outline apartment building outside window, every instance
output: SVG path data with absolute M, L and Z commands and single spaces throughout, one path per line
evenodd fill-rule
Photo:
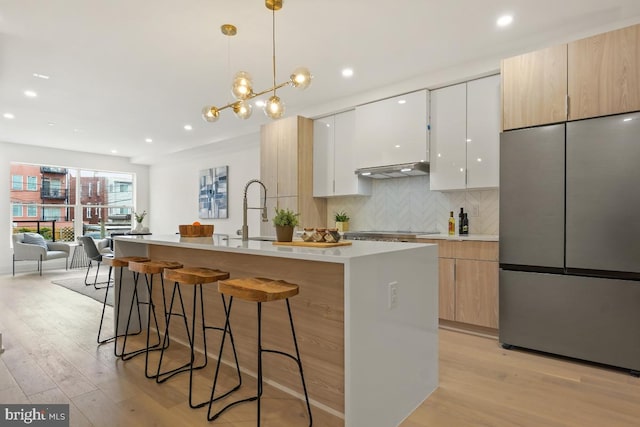
M 23 212 L 23 205 L 21 204 L 13 204 L 12 207 L 12 216 L 15 217 L 21 217 L 24 215 Z
M 28 176 L 27 179 L 27 190 L 30 191 L 36 191 L 38 190 L 37 185 L 37 177 L 35 176 Z
M 23 176 L 21 175 L 12 175 L 12 185 L 11 189 L 14 190 L 19 190 L 17 191 L 23 190 Z

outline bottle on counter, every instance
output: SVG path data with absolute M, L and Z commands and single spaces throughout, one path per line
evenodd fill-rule
M 460 209 L 458 224 L 459 231 L 457 232 L 461 235 L 464 234 L 463 231 L 463 222 L 464 214 L 462 206 Z
M 451 235 L 455 235 L 455 222 L 454 215 L 453 211 L 450 211 L 450 216 L 448 220 L 448 234 Z
M 469 223 L 467 213 L 464 213 L 463 218 L 462 230 L 461 234 L 466 235 L 470 234 L 469 233 Z

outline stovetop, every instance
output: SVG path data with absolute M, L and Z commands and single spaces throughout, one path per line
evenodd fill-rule
M 344 235 L 345 239 L 360 240 L 382 240 L 399 241 L 403 239 L 415 239 L 417 235 L 439 234 L 439 231 L 421 231 L 399 230 L 392 231 L 386 230 L 369 230 L 367 231 L 353 231 L 345 232 Z

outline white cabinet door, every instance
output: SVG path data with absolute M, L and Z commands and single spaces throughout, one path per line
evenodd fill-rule
M 500 76 L 496 75 L 472 81 L 467 83 L 467 177 L 466 188 L 472 188 L 499 187 L 499 144 L 500 122 Z
M 325 197 L 333 195 L 334 170 L 334 134 L 335 124 L 334 115 L 314 120 L 313 153 L 313 197 Z
M 465 189 L 466 179 L 466 83 L 456 85 L 435 90 L 431 92 L 431 136 L 430 159 L 430 190 L 444 190 Z
M 333 195 L 337 196 L 354 195 L 371 195 L 371 180 L 367 178 L 360 178 L 355 173 L 357 157 L 355 147 L 355 110 L 334 115 L 334 128 L 335 132 L 334 139 L 334 190 Z
M 324 197 L 354 195 L 370 195 L 371 183 L 369 179 L 359 177 L 354 173 L 356 168 L 356 154 L 354 145 L 355 129 L 355 111 L 352 110 L 323 118 L 314 120 L 314 162 L 313 179 L 314 197 Z
M 364 105 L 356 108 L 356 168 L 397 164 L 420 161 L 426 161 L 428 157 L 428 137 L 427 133 L 428 111 L 428 102 L 427 89 Z

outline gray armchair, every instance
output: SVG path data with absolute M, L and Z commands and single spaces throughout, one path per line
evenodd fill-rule
M 42 276 L 42 262 L 48 260 L 65 258 L 65 268 L 68 269 L 68 260 L 70 252 L 70 248 L 69 244 L 62 242 L 46 242 L 39 234 L 33 233 L 17 233 L 13 235 L 13 274 L 15 277 L 15 261 L 38 261 L 38 271 Z M 40 243 L 27 243 L 37 241 Z M 25 234 L 26 238 L 27 242 L 25 242 Z

